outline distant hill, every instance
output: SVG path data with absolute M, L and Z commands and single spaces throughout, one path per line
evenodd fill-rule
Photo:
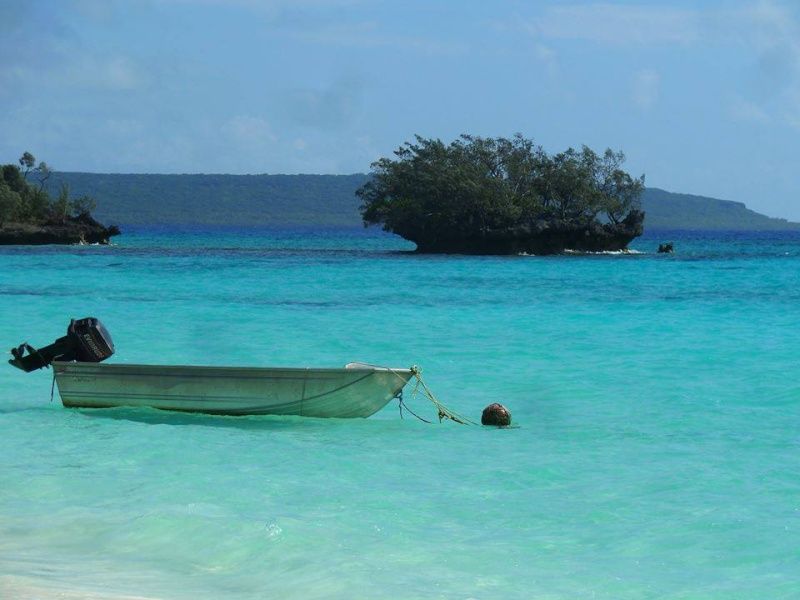
M 362 225 L 358 209 L 360 202 L 353 192 L 367 180 L 367 175 L 209 175 L 99 174 L 65 172 L 55 174 L 52 186 L 57 190 L 61 182 L 69 183 L 71 196 L 89 195 L 97 202 L 97 208 L 93 213 L 101 222 L 122 225 L 162 224 L 170 225 L 258 225 L 292 226 L 297 225 L 350 226 Z
M 744 203 L 686 194 L 668 192 L 657 188 L 647 188 L 643 196 L 643 209 L 646 213 L 646 229 L 701 230 L 755 231 L 800 230 L 800 224 L 777 218 L 772 218 L 755 212 L 747 208 Z
M 121 225 L 215 225 L 326 226 L 337 227 L 360 226 L 359 200 L 353 193 L 368 180 L 369 175 L 203 175 L 101 174 L 62 172 L 51 178 L 51 191 L 57 192 L 60 183 L 68 183 L 72 197 L 89 195 L 98 203 L 94 214 L 101 222 Z M 747 209 L 743 203 L 669 192 L 649 187 L 643 195 L 643 208 L 646 213 L 645 230 L 739 230 L 743 231 L 800 230 L 800 224 L 768 217 Z

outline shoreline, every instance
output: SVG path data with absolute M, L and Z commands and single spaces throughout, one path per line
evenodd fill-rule
M 0 228 L 0 245 L 88 245 L 93 244 L 110 245 L 112 237 L 122 234 L 115 224 L 108 227 L 101 224 L 88 215 L 84 215 L 79 217 L 71 218 L 61 224 L 53 223 L 38 224 L 18 223 L 8 223 Z

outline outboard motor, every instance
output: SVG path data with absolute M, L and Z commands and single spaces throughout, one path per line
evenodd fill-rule
M 114 347 L 112 339 L 105 327 L 97 318 L 88 317 L 78 320 L 72 319 L 67 330 L 67 335 L 58 339 L 52 344 L 37 350 L 25 342 L 11 351 L 14 358 L 8 362 L 18 368 L 28 372 L 48 366 L 55 360 L 66 361 L 101 362 L 114 354 Z

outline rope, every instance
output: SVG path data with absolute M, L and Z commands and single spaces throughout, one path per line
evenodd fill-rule
M 426 419 L 425 419 L 417 414 L 413 411 L 404 403 L 403 394 L 403 390 L 401 389 L 396 396 L 399 402 L 399 406 L 400 416 L 403 420 L 403 410 L 404 408 L 412 415 L 419 420 L 426 423 L 430 424 L 432 422 Z
M 440 424 L 445 418 L 460 424 L 470 424 L 475 425 L 475 422 L 449 409 L 435 399 L 431 391 L 422 379 L 420 367 L 415 365 L 410 368 L 417 381 L 414 389 L 412 393 L 412 398 L 416 398 L 417 394 L 427 397 L 434 405 L 437 409 Z
M 464 416 L 449 409 L 435 399 L 434 395 L 422 379 L 420 366 L 412 365 L 410 370 L 416 379 L 415 387 L 412 393 L 412 399 L 414 399 L 419 395 L 423 396 L 430 400 L 437 409 L 440 424 L 444 419 L 448 419 L 460 424 L 464 424 L 477 425 L 477 423 Z M 414 413 L 403 400 L 403 389 L 401 388 L 396 397 L 398 397 L 401 419 L 403 415 L 402 411 L 404 408 L 418 419 L 426 423 L 432 423 Z M 406 379 L 395 370 L 388 367 L 378 367 L 365 363 L 356 363 L 367 367 L 371 367 L 389 370 L 406 383 Z

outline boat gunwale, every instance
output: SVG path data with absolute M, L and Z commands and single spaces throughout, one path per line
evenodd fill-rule
M 396 368 L 370 365 L 363 363 L 353 367 L 290 367 L 272 366 L 268 367 L 248 366 L 179 365 L 170 365 L 139 363 L 105 363 L 70 361 L 53 361 L 52 366 L 56 375 L 63 374 L 70 370 L 94 369 L 105 370 L 118 369 L 122 370 L 147 369 L 167 373 L 171 370 L 182 370 L 186 371 L 230 373 L 238 372 L 243 373 L 266 373 L 273 372 L 306 373 L 310 371 L 324 373 L 329 373 L 386 372 L 414 375 L 414 368 Z

